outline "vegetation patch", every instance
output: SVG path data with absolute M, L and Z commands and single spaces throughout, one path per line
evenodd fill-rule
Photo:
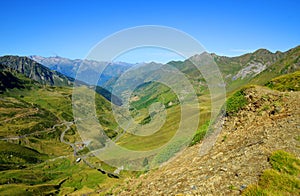
M 4 141 L 0 141 L 0 171 L 15 168 L 19 168 L 26 167 L 26 165 L 30 164 L 39 163 L 43 161 L 48 156 L 39 153 L 39 152 L 33 149 L 16 144 L 10 143 Z
M 226 104 L 226 114 L 230 116 L 234 115 L 242 108 L 249 103 L 245 97 L 245 92 L 244 94 L 245 89 L 243 89 L 236 92 L 230 97 L 227 99 Z
M 210 122 L 211 121 L 206 121 L 196 132 L 196 133 L 193 138 L 190 144 L 190 146 L 192 146 L 196 144 L 204 138 L 209 128 Z
M 184 140 L 180 140 L 172 142 L 167 146 L 159 153 L 154 158 L 152 164 L 155 166 L 157 166 L 167 161 L 171 158 L 178 152 L 182 149 Z
M 289 153 L 282 151 L 275 151 L 270 158 L 270 162 L 272 166 L 272 169 L 265 170 L 260 179 L 257 185 L 252 185 L 247 188 L 243 194 L 247 196 L 258 195 L 300 195 L 300 181 L 299 177 L 300 171 L 300 159 Z
M 266 86 L 272 89 L 280 91 L 300 91 L 300 71 L 298 71 L 293 73 L 280 76 L 271 80 L 271 81 L 266 84 Z

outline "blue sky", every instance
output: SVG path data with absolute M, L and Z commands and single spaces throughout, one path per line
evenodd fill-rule
M 53 56 L 57 55 L 69 58 L 84 58 L 92 47 L 107 36 L 123 29 L 141 25 L 163 25 L 176 28 L 189 34 L 198 40 L 208 51 L 222 55 L 235 56 L 261 48 L 266 48 L 272 51 L 280 50 L 285 51 L 300 44 L 300 1 L 294 0 L 271 1 L 261 0 L 195 1 L 158 1 L 154 0 L 142 1 L 90 0 L 83 1 L 53 0 L 29 0 L 25 1 L 1 0 L 0 5 L 1 9 L 0 16 L 1 25 L 0 36 L 0 55 L 12 54 L 17 55 L 30 55 Z M 131 59 L 127 57 L 126 61 L 140 61 L 144 59 L 133 54 Z M 165 54 L 166 58 L 157 59 L 157 61 L 165 61 L 173 56 Z M 145 54 L 145 61 L 150 59 Z M 139 56 L 144 55 L 141 51 Z

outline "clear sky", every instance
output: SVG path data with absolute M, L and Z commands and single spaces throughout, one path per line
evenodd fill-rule
M 142 25 L 163 25 L 176 28 L 189 34 L 198 40 L 208 51 L 222 55 L 235 56 L 261 48 L 266 48 L 272 51 L 280 50 L 285 51 L 300 44 L 300 0 L 284 0 L 280 1 L 274 0 L 254 0 L 192 1 L 186 0 L 182 1 L 144 0 L 135 1 L 97 0 L 26 0 L 0 0 L 0 19 L 1 23 L 0 34 L 0 55 L 10 54 L 19 55 L 30 55 L 53 56 L 57 55 L 69 58 L 84 58 L 92 47 L 107 36 L 122 29 Z M 141 61 L 138 58 L 131 61 Z

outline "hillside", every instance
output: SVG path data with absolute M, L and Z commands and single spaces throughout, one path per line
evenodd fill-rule
M 263 85 L 270 80 L 275 77 L 296 71 L 300 69 L 299 62 L 300 50 L 300 46 L 299 46 L 285 52 L 279 52 L 273 53 L 265 49 L 260 49 L 254 52 L 235 57 L 231 57 L 219 56 L 215 54 L 210 54 L 218 66 L 223 77 L 227 92 L 230 93 L 246 84 L 256 84 Z M 201 96 L 205 96 L 209 94 L 207 84 L 201 73 L 192 62 L 197 62 L 197 57 L 201 57 L 201 53 L 183 61 L 172 61 L 167 64 L 178 69 L 184 74 L 193 86 L 195 91 L 201 101 Z M 172 94 L 171 89 L 166 90 L 162 85 L 155 83 L 147 82 L 143 85 L 141 85 L 135 90 L 135 94 L 140 99 L 133 104 L 146 105 L 153 100 L 158 99 L 160 97 L 170 97 L 173 99 L 166 99 L 165 105 L 171 101 L 175 106 L 177 102 Z M 150 91 L 154 89 L 158 89 L 155 94 Z M 153 96 L 144 96 L 149 94 Z
M 300 71 L 297 71 L 292 73 L 283 75 L 275 78 L 270 81 L 266 83 L 266 87 L 267 86 L 273 89 L 281 91 L 300 91 Z
M 7 66 L 0 63 L 0 85 L 1 89 L 0 100 L 0 195 L 26 195 L 57 194 L 58 192 L 69 193 L 84 189 L 96 189 L 99 183 L 104 185 L 114 180 L 98 171 L 97 168 L 101 168 L 101 171 L 110 171 L 115 169 L 98 162 L 87 155 L 88 151 L 87 146 L 89 141 L 82 141 L 74 123 L 72 107 L 72 88 L 68 86 L 58 86 L 44 85 L 49 80 L 37 81 L 29 78 L 26 74 L 27 72 L 18 71 L 18 68 L 28 70 L 32 69 L 39 71 L 34 73 L 38 73 L 40 77 L 53 72 L 34 62 L 26 65 L 27 59 L 15 57 L 7 62 L 12 62 Z M 111 112 L 111 103 L 106 100 L 102 95 L 96 93 L 95 98 L 97 117 L 103 124 L 103 128 L 110 139 L 118 135 L 115 131 L 116 125 Z M 86 163 L 77 164 L 75 160 L 80 156 Z M 85 91 L 92 91 L 93 89 L 84 86 L 79 87 Z M 109 95 L 100 88 L 98 88 L 99 93 Z M 24 59 L 25 65 L 21 65 Z M 20 62 L 20 66 L 12 67 L 19 64 Z M 92 168 L 90 164 L 95 165 Z
M 141 124 L 148 124 L 151 120 L 147 108 L 155 102 L 159 101 L 168 109 L 175 107 L 179 104 L 178 98 L 171 88 L 156 82 L 148 82 L 149 78 L 153 78 L 157 79 L 167 77 L 158 70 L 163 70 L 164 66 L 170 66 L 180 70 L 192 85 L 199 100 L 201 111 L 200 126 L 209 119 L 210 111 L 210 96 L 206 80 L 203 77 L 201 73 L 192 62 L 198 63 L 197 58 L 201 60 L 201 55 L 196 55 L 184 61 L 172 61 L 165 65 L 161 65 L 153 62 L 145 65 L 154 69 L 144 72 L 136 70 L 136 77 L 132 80 L 118 84 L 118 89 L 126 85 L 135 85 L 137 82 L 142 84 L 136 87 L 130 99 L 131 115 Z M 279 52 L 273 53 L 265 49 L 260 49 L 255 52 L 236 57 L 229 57 L 219 56 L 215 54 L 211 54 L 215 62 L 219 67 L 221 73 L 224 79 L 225 87 L 229 95 L 246 84 L 259 84 L 263 85 L 273 77 L 296 71 L 298 66 L 299 46 L 286 52 Z M 286 69 L 291 71 L 286 71 L 276 72 L 281 62 L 294 62 L 291 64 L 286 64 Z M 268 72 L 268 77 L 264 75 Z M 112 84 L 114 79 L 111 79 Z
M 4 56 L 0 58 L 0 75 L 2 76 L 0 80 L 0 93 L 10 88 L 25 88 L 25 85 L 28 89 L 31 86 L 38 85 L 63 86 L 71 87 L 74 83 L 75 79 L 71 77 L 64 75 L 61 73 L 54 70 L 51 70 L 43 65 L 27 57 L 11 56 Z M 76 84 L 81 85 L 89 86 L 89 88 L 93 89 L 99 94 L 109 101 L 117 105 L 122 105 L 122 101 L 116 96 L 111 94 L 111 92 L 104 88 L 99 86 L 90 86 L 86 83 L 82 81 L 76 80 Z
M 300 70 L 300 46 L 298 46 L 285 52 L 283 58 L 278 59 L 277 61 L 268 67 L 260 74 L 253 78 L 250 82 L 253 83 L 260 84 L 264 84 L 273 78 L 281 75 L 295 72 Z
M 300 111 L 299 106 L 300 92 L 279 92 L 270 90 L 264 87 L 249 87 L 244 91 L 247 104 L 235 114 L 224 118 L 223 128 L 215 144 L 209 152 L 201 156 L 198 151 L 203 147 L 203 142 L 191 147 L 180 153 L 176 159 L 156 170 L 145 174 L 136 179 L 128 179 L 126 183 L 115 189 L 115 194 L 126 195 L 174 195 L 178 194 L 187 195 L 238 195 L 250 185 L 256 183 L 264 170 L 272 167 L 268 161 L 268 159 L 273 151 L 284 150 L 300 157 L 299 141 L 300 131 L 299 127 L 300 123 Z M 299 188 L 294 194 L 299 193 Z
M 17 72 L 2 64 L 0 64 L 0 94 L 4 93 L 7 89 L 20 88 L 30 87 L 34 82 L 34 81 L 27 78 L 21 74 L 18 74 Z

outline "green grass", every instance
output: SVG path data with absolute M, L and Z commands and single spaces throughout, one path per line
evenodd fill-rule
M 9 170 L 0 172 L 0 195 L 4 195 L 9 193 L 9 195 L 31 195 L 36 193 L 36 195 L 44 195 L 49 192 L 58 192 L 61 194 L 69 194 L 74 192 L 77 190 L 82 190 L 88 188 L 92 190 L 95 190 L 99 188 L 109 187 L 113 184 L 122 181 L 126 177 L 132 174 L 127 173 L 123 174 L 124 178 L 119 180 L 110 178 L 106 175 L 102 174 L 95 169 L 90 168 L 82 162 L 76 163 L 74 158 L 64 157 L 66 158 L 59 158 L 45 161 L 45 162 L 29 167 L 25 169 Z
M 290 74 L 283 75 L 273 79 L 265 85 L 272 89 L 280 91 L 300 91 L 300 71 L 295 72 Z
M 149 136 L 140 136 L 127 133 L 122 137 L 118 143 L 118 145 L 120 145 L 123 147 L 133 150 L 138 150 L 140 151 L 147 150 L 159 147 L 163 145 L 169 141 L 174 135 L 178 129 L 181 115 L 180 112 L 180 107 L 176 106 L 176 107 L 169 108 L 167 111 L 167 118 L 162 128 L 153 134 Z
M 135 101 L 131 101 L 130 106 L 136 110 L 140 110 L 144 108 L 147 108 L 152 104 L 156 102 L 160 102 L 166 106 L 164 107 L 169 107 L 167 103 L 172 102 L 174 106 L 175 105 L 179 103 L 178 99 L 176 95 L 170 88 L 165 85 L 155 82 L 150 82 L 145 84 L 144 84 L 137 88 L 138 89 L 134 92 L 134 96 L 138 96 L 140 98 L 139 99 Z
M 243 195 L 249 196 L 260 195 L 265 195 L 269 196 L 278 195 L 300 195 L 300 181 L 299 177 L 300 171 L 300 159 L 289 153 L 282 151 L 275 151 L 270 158 L 270 162 L 272 166 L 272 169 L 265 170 L 260 179 L 257 185 L 251 185 L 244 191 Z
M 58 185 L 52 184 L 34 185 L 12 184 L 10 185 L 6 185 L 4 186 L 0 185 L 0 194 L 5 195 L 20 195 L 24 196 L 41 195 L 56 195 L 58 191 L 57 190 Z
M 5 93 L 0 95 L 0 137 L 4 138 L 9 137 L 13 137 L 10 142 L 0 141 L 0 167 L 2 171 L 0 173 L 0 195 L 39 195 L 54 194 L 58 189 L 58 185 L 61 181 L 66 180 L 58 190 L 63 194 L 67 194 L 76 191 L 91 189 L 92 191 L 100 187 L 98 185 L 110 187 L 114 179 L 109 178 L 95 169 L 92 169 L 82 162 L 77 164 L 73 155 L 73 149 L 69 146 L 60 142 L 60 135 L 67 126 L 58 126 L 54 129 L 52 128 L 54 124 L 59 124 L 63 121 L 69 121 L 73 120 L 73 114 L 71 101 L 72 93 L 72 89 L 68 87 L 35 86 L 30 89 L 9 89 Z M 110 103 L 101 96 L 96 94 L 96 104 L 98 116 L 101 122 L 106 121 L 103 127 L 107 130 L 107 134 L 115 135 L 113 130 L 115 126 Z M 66 132 L 65 139 L 71 142 L 76 142 L 80 141 L 80 136 L 76 130 L 76 126 L 72 126 L 70 130 Z M 15 137 L 25 134 L 31 134 L 20 138 Z
M 159 102 L 165 106 L 166 112 L 166 120 L 162 127 L 150 136 L 139 136 L 127 133 L 122 136 L 118 142 L 119 145 L 128 149 L 141 151 L 146 150 L 152 149 L 160 147 L 165 144 L 173 137 L 177 130 L 179 126 L 181 119 L 181 115 L 180 104 L 178 99 L 175 93 L 168 87 L 162 84 L 155 82 L 150 82 L 142 85 L 135 90 L 131 98 L 130 107 L 131 115 L 134 119 L 137 124 L 142 125 L 146 125 L 150 124 L 153 119 L 153 113 L 149 114 L 149 106 L 154 103 Z M 211 100 L 209 94 L 205 94 L 197 98 L 199 99 L 200 111 L 199 128 L 196 130 L 199 130 L 201 125 L 209 121 L 210 116 Z M 191 106 L 191 115 L 192 117 L 197 110 L 195 106 Z
M 206 121 L 197 131 L 190 144 L 190 146 L 194 145 L 200 142 L 205 136 L 208 130 L 210 123 L 210 121 Z
M 274 169 L 282 173 L 286 173 L 286 174 L 298 176 L 300 173 L 300 159 L 299 159 L 292 155 L 286 152 L 282 151 L 276 151 L 270 158 L 270 162 L 273 168 Z
M 246 98 L 245 97 L 244 90 L 246 89 L 243 89 L 236 91 L 233 95 L 228 98 L 226 102 L 226 111 L 227 115 L 232 116 L 230 115 L 235 115 L 238 111 L 246 105 L 247 105 L 248 102 Z
M 71 100 L 72 92 L 72 88 L 66 87 L 50 87 L 47 86 L 45 87 L 33 90 L 23 92 L 22 95 L 24 96 L 23 100 L 29 103 L 32 103 L 37 105 L 41 108 L 45 109 L 56 115 L 57 118 L 61 120 L 72 121 L 73 119 Z M 21 93 L 20 91 L 15 91 L 10 95 L 15 96 Z
M 22 135 L 50 128 L 54 125 L 62 121 L 73 121 L 72 99 L 72 88 L 68 87 L 60 87 L 44 86 L 30 89 L 31 90 L 25 89 L 13 89 L 0 96 L 0 137 Z M 99 121 L 109 137 L 113 138 L 117 134 L 114 130 L 117 126 L 117 124 L 112 113 L 111 105 L 108 101 L 98 94 L 96 94 L 95 97 L 96 110 Z M 84 93 L 84 90 L 92 90 L 82 87 Z
M 45 160 L 48 157 L 44 154 L 42 154 L 35 150 L 27 147 L 12 143 L 9 143 L 4 141 L 0 141 L 0 171 L 3 170 L 18 168 L 26 167 L 31 164 L 39 163 Z
M 42 130 L 48 129 L 58 122 L 57 117 L 47 110 L 40 108 L 34 104 L 30 104 L 20 98 L 6 97 L 0 99 L 0 137 L 5 137 L 21 135 L 28 134 Z

